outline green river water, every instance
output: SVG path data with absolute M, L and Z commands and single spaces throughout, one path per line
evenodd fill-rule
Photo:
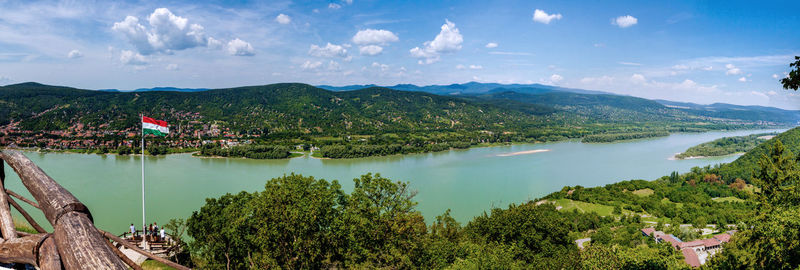
M 630 179 L 654 179 L 674 171 L 687 172 L 691 167 L 730 162 L 737 156 L 681 160 L 669 159 L 675 154 L 697 144 L 728 136 L 737 136 L 772 131 L 750 130 L 717 132 L 673 134 L 666 137 L 605 144 L 586 144 L 575 141 L 490 147 L 422 154 L 340 160 L 318 159 L 305 157 L 283 160 L 254 160 L 234 158 L 200 158 L 185 154 L 145 158 L 147 222 L 165 223 L 171 218 L 187 218 L 205 203 L 205 198 L 243 191 L 260 191 L 268 179 L 293 172 L 339 182 L 348 193 L 353 187 L 352 179 L 368 172 L 378 173 L 396 181 L 408 181 L 412 189 L 418 191 L 417 206 L 428 222 L 449 208 L 456 219 L 463 223 L 493 207 L 505 207 L 511 203 L 520 203 L 538 198 L 567 186 L 581 185 L 587 187 L 598 186 Z M 141 225 L 141 161 L 139 156 L 25 152 L 27 156 L 52 177 L 88 206 L 98 227 L 116 233 L 124 232 L 131 223 Z M 16 175 L 6 165 L 6 187 L 29 196 Z M 47 223 L 40 211 L 27 208 L 43 226 Z M 506 154 L 545 148 L 550 151 L 515 155 Z

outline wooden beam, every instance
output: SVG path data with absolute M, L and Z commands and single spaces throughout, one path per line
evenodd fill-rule
M 34 207 L 38 209 L 40 209 L 40 208 L 39 204 L 28 199 L 10 190 L 6 189 L 6 193 L 29 204 Z
M 83 204 L 68 191 L 55 181 L 29 159 L 17 151 L 4 150 L 0 152 L 0 158 L 10 165 L 19 176 L 23 184 L 39 204 L 41 210 L 54 229 L 55 244 L 65 269 L 128 269 L 125 265 L 104 242 L 105 241 L 95 227 L 91 220 L 91 215 L 87 207 Z
M 37 232 L 42 233 L 46 233 L 46 230 L 39 225 L 18 203 L 12 198 L 9 197 L 9 202 L 17 211 L 21 213 L 26 220 Z
M 123 253 L 115 246 L 111 243 L 109 238 L 109 241 L 105 241 L 109 246 L 119 258 L 123 260 L 123 262 L 135 270 L 142 270 L 142 267 L 133 261 Z
M 62 270 L 63 268 L 58 250 L 56 246 L 54 237 L 48 237 L 43 241 L 38 250 L 38 257 L 37 264 L 40 270 Z
M 8 195 L 4 192 L 4 188 L 5 172 L 0 177 L 0 232 L 2 232 L 3 238 L 7 240 L 17 238 L 16 231 L 11 214 L 11 212 L 8 201 Z M 0 170 L 4 171 L 4 163 L 0 161 Z
M 131 244 L 124 240 L 108 232 L 98 229 L 101 234 L 107 238 L 112 240 L 149 258 L 165 264 L 171 267 L 181 270 L 189 270 L 190 268 L 181 265 L 171 261 L 154 255 L 139 248 L 138 246 Z

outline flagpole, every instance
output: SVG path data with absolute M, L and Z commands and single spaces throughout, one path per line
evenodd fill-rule
M 145 207 L 145 179 L 144 162 L 145 156 L 144 151 L 145 147 L 143 121 L 143 114 L 141 114 L 140 125 L 142 125 L 141 130 L 141 137 L 142 135 L 141 142 L 141 167 L 142 173 L 141 171 L 142 180 L 141 178 L 142 196 L 142 220 L 143 224 L 142 231 L 143 232 L 142 237 L 142 245 L 143 249 L 147 249 L 146 242 L 146 230 Z

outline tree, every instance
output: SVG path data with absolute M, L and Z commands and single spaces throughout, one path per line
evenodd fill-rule
M 348 198 L 344 211 L 344 229 L 348 240 L 347 247 L 344 253 L 346 266 L 360 268 L 374 268 L 391 267 L 404 268 L 411 267 L 422 251 L 421 241 L 426 232 L 426 227 L 422 215 L 414 209 L 417 203 L 412 200 L 416 193 L 409 190 L 407 183 L 393 181 L 377 175 L 367 174 L 353 180 L 355 184 L 354 189 Z
M 181 261 L 187 262 L 189 261 L 190 255 L 187 249 L 187 243 L 183 239 L 185 233 L 187 229 L 186 221 L 183 219 L 170 219 L 168 223 L 163 225 L 164 229 L 167 233 L 172 239 L 177 247 L 177 250 L 172 257 L 175 262 L 181 264 Z
M 788 77 L 781 79 L 782 84 L 784 89 L 791 89 L 797 91 L 800 86 L 800 56 L 795 56 L 796 62 L 790 63 L 790 67 L 794 67 L 794 69 L 789 72 Z
M 800 175 L 796 170 L 797 158 L 792 156 L 790 152 L 786 150 L 780 140 L 776 140 L 768 156 L 763 153 L 759 163 L 760 169 L 754 177 L 755 182 L 761 186 L 761 193 L 762 207 L 769 207 L 775 205 L 790 203 L 795 203 L 798 199 L 796 186 L 800 184 L 798 178 Z
M 246 210 L 245 206 L 253 197 L 254 195 L 243 191 L 235 195 L 227 194 L 217 199 L 210 198 L 206 200 L 206 204 L 198 211 L 193 212 L 187 222 L 189 236 L 195 239 L 194 244 L 197 250 L 199 262 L 204 268 L 221 269 L 242 269 L 252 265 L 251 252 L 257 248 L 250 240 L 256 230 L 252 223 Z

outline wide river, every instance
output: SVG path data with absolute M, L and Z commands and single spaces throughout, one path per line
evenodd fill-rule
M 697 144 L 728 136 L 738 136 L 775 130 L 747 130 L 718 132 L 673 134 L 667 137 L 603 144 L 586 144 L 575 141 L 476 148 L 435 153 L 339 160 L 331 160 L 302 157 L 285 160 L 254 160 L 234 158 L 199 158 L 186 154 L 145 158 L 147 222 L 165 223 L 171 218 L 187 218 L 205 203 L 205 198 L 218 197 L 226 193 L 262 191 L 266 180 L 293 172 L 331 180 L 338 180 L 348 193 L 353 187 L 352 179 L 369 172 L 377 173 L 396 181 L 408 181 L 412 189 L 419 192 L 415 199 L 419 203 L 417 207 L 429 222 L 449 208 L 453 216 L 462 223 L 494 207 L 506 207 L 512 203 L 521 203 L 538 198 L 567 186 L 593 187 L 630 179 L 652 180 L 674 171 L 685 172 L 695 166 L 702 166 L 733 161 L 737 156 L 681 160 L 671 160 L 673 155 Z M 141 225 L 141 157 L 108 155 L 26 152 L 27 156 L 58 182 L 69 190 L 91 210 L 97 226 L 115 233 L 124 232 L 131 223 Z M 6 165 L 6 187 L 29 196 L 16 175 Z M 26 207 L 43 226 L 47 224 L 40 211 Z

